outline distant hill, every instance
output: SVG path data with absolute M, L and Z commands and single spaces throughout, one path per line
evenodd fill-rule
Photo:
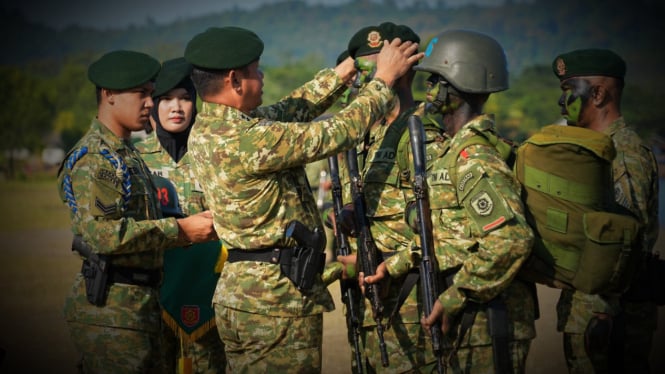
M 437 32 L 450 28 L 466 28 L 488 33 L 497 39 L 505 48 L 512 74 L 520 73 L 524 67 L 539 64 L 549 64 L 558 52 L 584 47 L 601 47 L 612 48 L 628 60 L 630 78 L 634 81 L 654 86 L 654 76 L 662 78 L 665 61 L 661 38 L 665 35 L 665 10 L 660 1 L 644 0 L 571 1 L 567 0 L 522 2 L 508 0 L 500 7 L 467 6 L 453 9 L 438 8 L 434 9 L 423 6 L 401 9 L 394 5 L 395 0 L 387 0 L 383 6 L 366 0 L 340 6 L 309 6 L 297 0 L 265 6 L 254 11 L 233 10 L 161 25 L 149 21 L 147 25 L 115 30 L 101 30 L 77 27 L 70 27 L 60 31 L 27 22 L 21 14 L 5 10 L 0 10 L 0 31 L 7 36 L 0 59 L 2 65 L 30 65 L 47 71 L 72 58 L 87 60 L 111 49 L 135 49 L 147 52 L 161 59 L 171 58 L 182 53 L 187 42 L 194 35 L 211 26 L 242 26 L 254 31 L 267 43 L 261 64 L 268 66 L 277 66 L 307 57 L 320 62 L 321 66 L 332 64 L 353 33 L 361 27 L 386 21 L 407 24 L 420 34 L 424 44 Z

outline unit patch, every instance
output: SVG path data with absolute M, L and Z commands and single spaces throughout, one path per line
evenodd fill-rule
M 485 191 L 481 191 L 481 192 L 472 197 L 470 202 L 471 206 L 475 212 L 477 214 L 481 216 L 487 216 L 491 214 L 494 206 L 494 203 L 489 194 Z

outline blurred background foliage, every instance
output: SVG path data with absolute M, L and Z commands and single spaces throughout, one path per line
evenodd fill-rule
M 503 5 L 491 7 L 469 6 L 447 8 L 444 1 L 414 1 L 410 8 L 398 7 L 395 0 L 378 1 L 362 0 L 339 6 L 311 6 L 299 1 L 285 1 L 248 11 L 234 10 L 163 24 L 148 19 L 144 25 L 113 29 L 97 29 L 72 26 L 59 30 L 28 22 L 22 14 L 14 10 L 0 9 L 0 32 L 9 36 L 0 59 L 0 99 L 4 106 L 4 115 L 0 116 L 0 171 L 10 177 L 15 174 L 16 150 L 25 149 L 34 154 L 53 147 L 67 150 L 84 134 L 95 114 L 94 86 L 86 79 L 87 64 L 111 49 L 132 49 L 147 52 L 161 60 L 178 57 L 191 37 L 211 26 L 242 26 L 255 31 L 264 40 L 266 47 L 260 63 L 265 74 L 263 104 L 273 103 L 312 77 L 321 68 L 331 66 L 354 32 L 364 26 L 387 21 L 409 25 L 421 36 L 423 50 L 431 36 L 446 29 L 463 28 L 485 32 L 497 39 L 505 49 L 510 69 L 510 89 L 491 96 L 485 111 L 496 115 L 499 130 L 506 136 L 520 142 L 542 126 L 559 121 L 559 84 L 550 67 L 551 60 L 559 53 L 579 48 L 595 47 L 613 49 L 626 59 L 628 66 L 622 109 L 628 123 L 646 138 L 658 143 L 665 133 L 661 124 L 665 122 L 662 88 L 664 83 L 665 55 L 661 39 L 665 33 L 665 6 L 658 1 L 636 0 L 629 3 L 621 0 L 557 1 L 505 1 Z M 414 85 L 416 99 L 423 100 L 426 74 L 418 73 Z

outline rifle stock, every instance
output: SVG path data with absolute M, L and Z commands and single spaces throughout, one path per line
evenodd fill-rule
M 357 226 L 356 230 L 359 234 L 359 245 L 358 252 L 360 259 L 363 272 L 365 276 L 374 276 L 379 262 L 377 258 L 378 251 L 371 233 L 369 220 L 366 215 L 365 202 L 363 194 L 363 184 L 360 177 L 358 165 L 356 148 L 349 149 L 346 155 L 349 174 L 351 182 L 351 188 L 355 220 Z M 377 331 L 381 355 L 382 365 L 386 368 L 389 364 L 387 350 L 384 338 L 384 327 L 381 320 L 382 320 L 384 308 L 380 298 L 380 287 L 378 283 L 365 285 L 365 295 L 369 300 L 371 305 L 373 318 L 377 325 Z
M 360 300 L 358 284 L 352 279 L 341 279 L 340 283 L 341 297 L 346 307 L 346 320 L 347 328 L 351 334 L 353 342 L 355 358 L 357 366 L 357 374 L 364 374 L 363 365 L 362 353 L 360 349 L 360 321 L 356 301 Z M 329 156 L 328 161 L 332 186 L 333 210 L 335 218 L 335 234 L 337 245 L 337 252 L 343 256 L 349 256 L 351 253 L 346 235 L 342 232 L 341 223 L 341 213 L 343 208 L 342 189 L 339 173 L 339 167 L 337 155 Z
M 421 252 L 421 262 L 419 266 L 423 308 L 426 318 L 432 313 L 433 307 L 439 295 L 438 274 L 438 264 L 434 252 L 431 214 L 429 200 L 426 169 L 425 137 L 423 125 L 419 117 L 413 115 L 408 118 L 408 124 L 414 164 L 414 171 L 413 190 L 416 200 Z M 430 329 L 433 353 L 437 359 L 437 371 L 442 374 L 445 370 L 442 359 L 443 354 L 441 324 L 438 322 L 432 325 Z

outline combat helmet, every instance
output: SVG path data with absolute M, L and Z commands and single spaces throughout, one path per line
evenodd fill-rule
M 502 47 L 496 40 L 482 33 L 466 30 L 449 30 L 438 34 L 431 39 L 425 52 L 425 56 L 419 65 L 414 66 L 414 70 L 428 72 L 440 75 L 458 91 L 469 93 L 489 93 L 501 91 L 508 89 L 508 74 L 506 58 Z

